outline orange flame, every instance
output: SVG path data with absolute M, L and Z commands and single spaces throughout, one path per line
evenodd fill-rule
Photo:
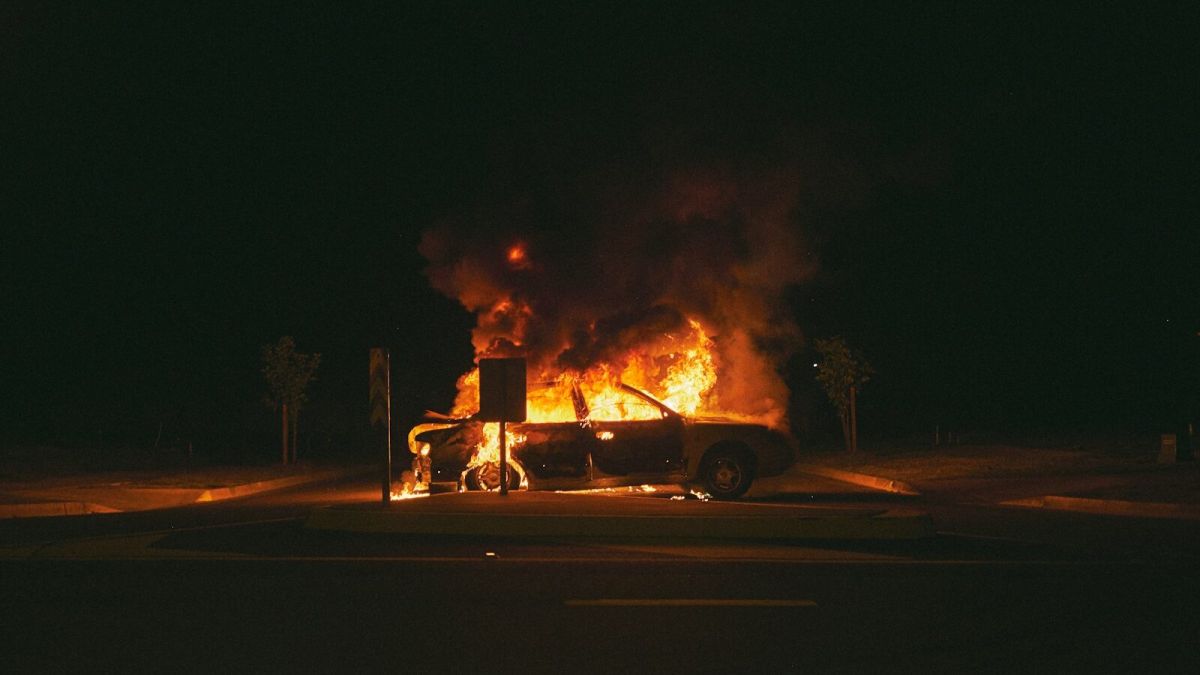
M 624 355 L 620 363 L 596 364 L 584 372 L 549 372 L 531 373 L 530 381 L 544 385 L 530 387 L 527 400 L 527 422 L 536 423 L 574 421 L 583 411 L 576 410 L 571 388 L 577 387 L 588 407 L 588 419 L 615 421 L 661 418 L 661 411 L 632 398 L 619 385 L 624 383 L 645 391 L 677 412 L 687 416 L 704 415 L 729 415 L 718 408 L 714 391 L 717 380 L 717 368 L 712 341 L 698 320 L 689 319 L 685 333 L 667 336 L 664 342 L 669 348 L 642 347 Z M 479 392 L 479 370 L 475 368 L 460 377 L 453 414 L 464 417 L 478 410 Z M 477 445 L 467 469 L 499 461 L 499 426 L 496 422 L 483 425 L 483 440 Z M 505 440 L 510 451 L 519 450 L 527 438 L 507 428 Z

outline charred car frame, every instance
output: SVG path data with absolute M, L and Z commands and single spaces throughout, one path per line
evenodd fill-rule
M 621 383 L 617 390 L 625 400 L 602 402 L 598 409 L 591 407 L 577 384 L 555 383 L 548 386 L 568 387 L 576 418 L 570 421 L 509 423 L 508 430 L 521 440 L 510 449 L 510 488 L 525 487 L 532 490 L 564 490 L 626 486 L 653 483 L 675 483 L 691 485 L 718 499 L 734 499 L 743 495 L 757 478 L 779 475 L 795 461 L 795 446 L 790 437 L 763 425 L 718 418 L 685 417 L 641 390 Z M 484 435 L 484 423 L 471 416 L 457 419 L 444 418 L 414 427 L 408 436 L 409 449 L 417 458 L 428 456 L 429 481 L 436 483 L 453 482 L 459 490 L 489 490 L 499 488 L 499 473 L 496 461 L 471 464 Z M 621 406 L 621 415 L 603 408 Z M 637 407 L 637 415 L 627 413 Z

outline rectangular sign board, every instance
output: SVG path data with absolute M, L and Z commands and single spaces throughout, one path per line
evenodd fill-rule
M 513 358 L 493 359 L 485 358 L 479 360 L 480 380 L 480 404 L 479 419 L 492 422 L 498 421 L 523 422 L 527 417 L 526 402 L 526 360 L 522 358 Z
M 370 426 L 374 428 L 386 428 L 390 421 L 390 356 L 387 350 L 382 348 L 371 348 L 370 353 L 370 375 L 369 396 Z

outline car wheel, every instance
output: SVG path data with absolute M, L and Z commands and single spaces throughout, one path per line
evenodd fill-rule
M 474 491 L 494 491 L 500 488 L 500 476 L 499 465 L 493 462 L 476 467 L 467 472 L 464 481 L 466 489 Z M 510 463 L 508 467 L 508 476 L 509 490 L 516 490 L 520 488 L 520 475 L 517 469 Z
M 740 497 L 748 490 L 753 479 L 753 466 L 749 454 L 743 450 L 735 448 L 717 448 L 710 451 L 705 461 L 701 477 L 705 491 L 715 499 L 734 499 Z

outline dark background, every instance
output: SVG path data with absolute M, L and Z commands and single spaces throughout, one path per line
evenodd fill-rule
M 1158 433 L 1194 417 L 1200 361 L 1196 214 L 1197 25 L 1188 11 L 1137 5 L 1061 8 L 836 3 L 836 9 L 735 6 L 701 11 L 693 4 L 547 10 L 485 4 L 147 3 L 76 5 L 11 2 L 0 8 L 0 46 L 3 399 L 0 438 L 6 444 L 141 445 L 186 443 L 231 457 L 273 458 L 276 427 L 260 372 L 260 346 L 286 334 L 324 358 L 304 422 L 302 453 L 359 452 L 366 405 L 368 347 L 391 348 L 398 410 L 405 423 L 425 408 L 448 409 L 455 378 L 470 365 L 469 314 L 429 288 L 416 247 L 423 230 L 486 194 L 546 198 L 548 181 L 585 175 L 590 166 L 638 166 L 689 151 L 710 158 L 769 157 L 781 137 L 801 137 L 818 188 L 799 221 L 821 270 L 788 298 L 808 336 L 843 335 L 869 357 L 878 373 L 862 395 L 865 435 L 896 438 L 940 425 L 971 431 L 1074 431 Z M 799 354 L 786 368 L 806 442 L 828 441 L 836 427 L 811 378 L 811 354 Z

